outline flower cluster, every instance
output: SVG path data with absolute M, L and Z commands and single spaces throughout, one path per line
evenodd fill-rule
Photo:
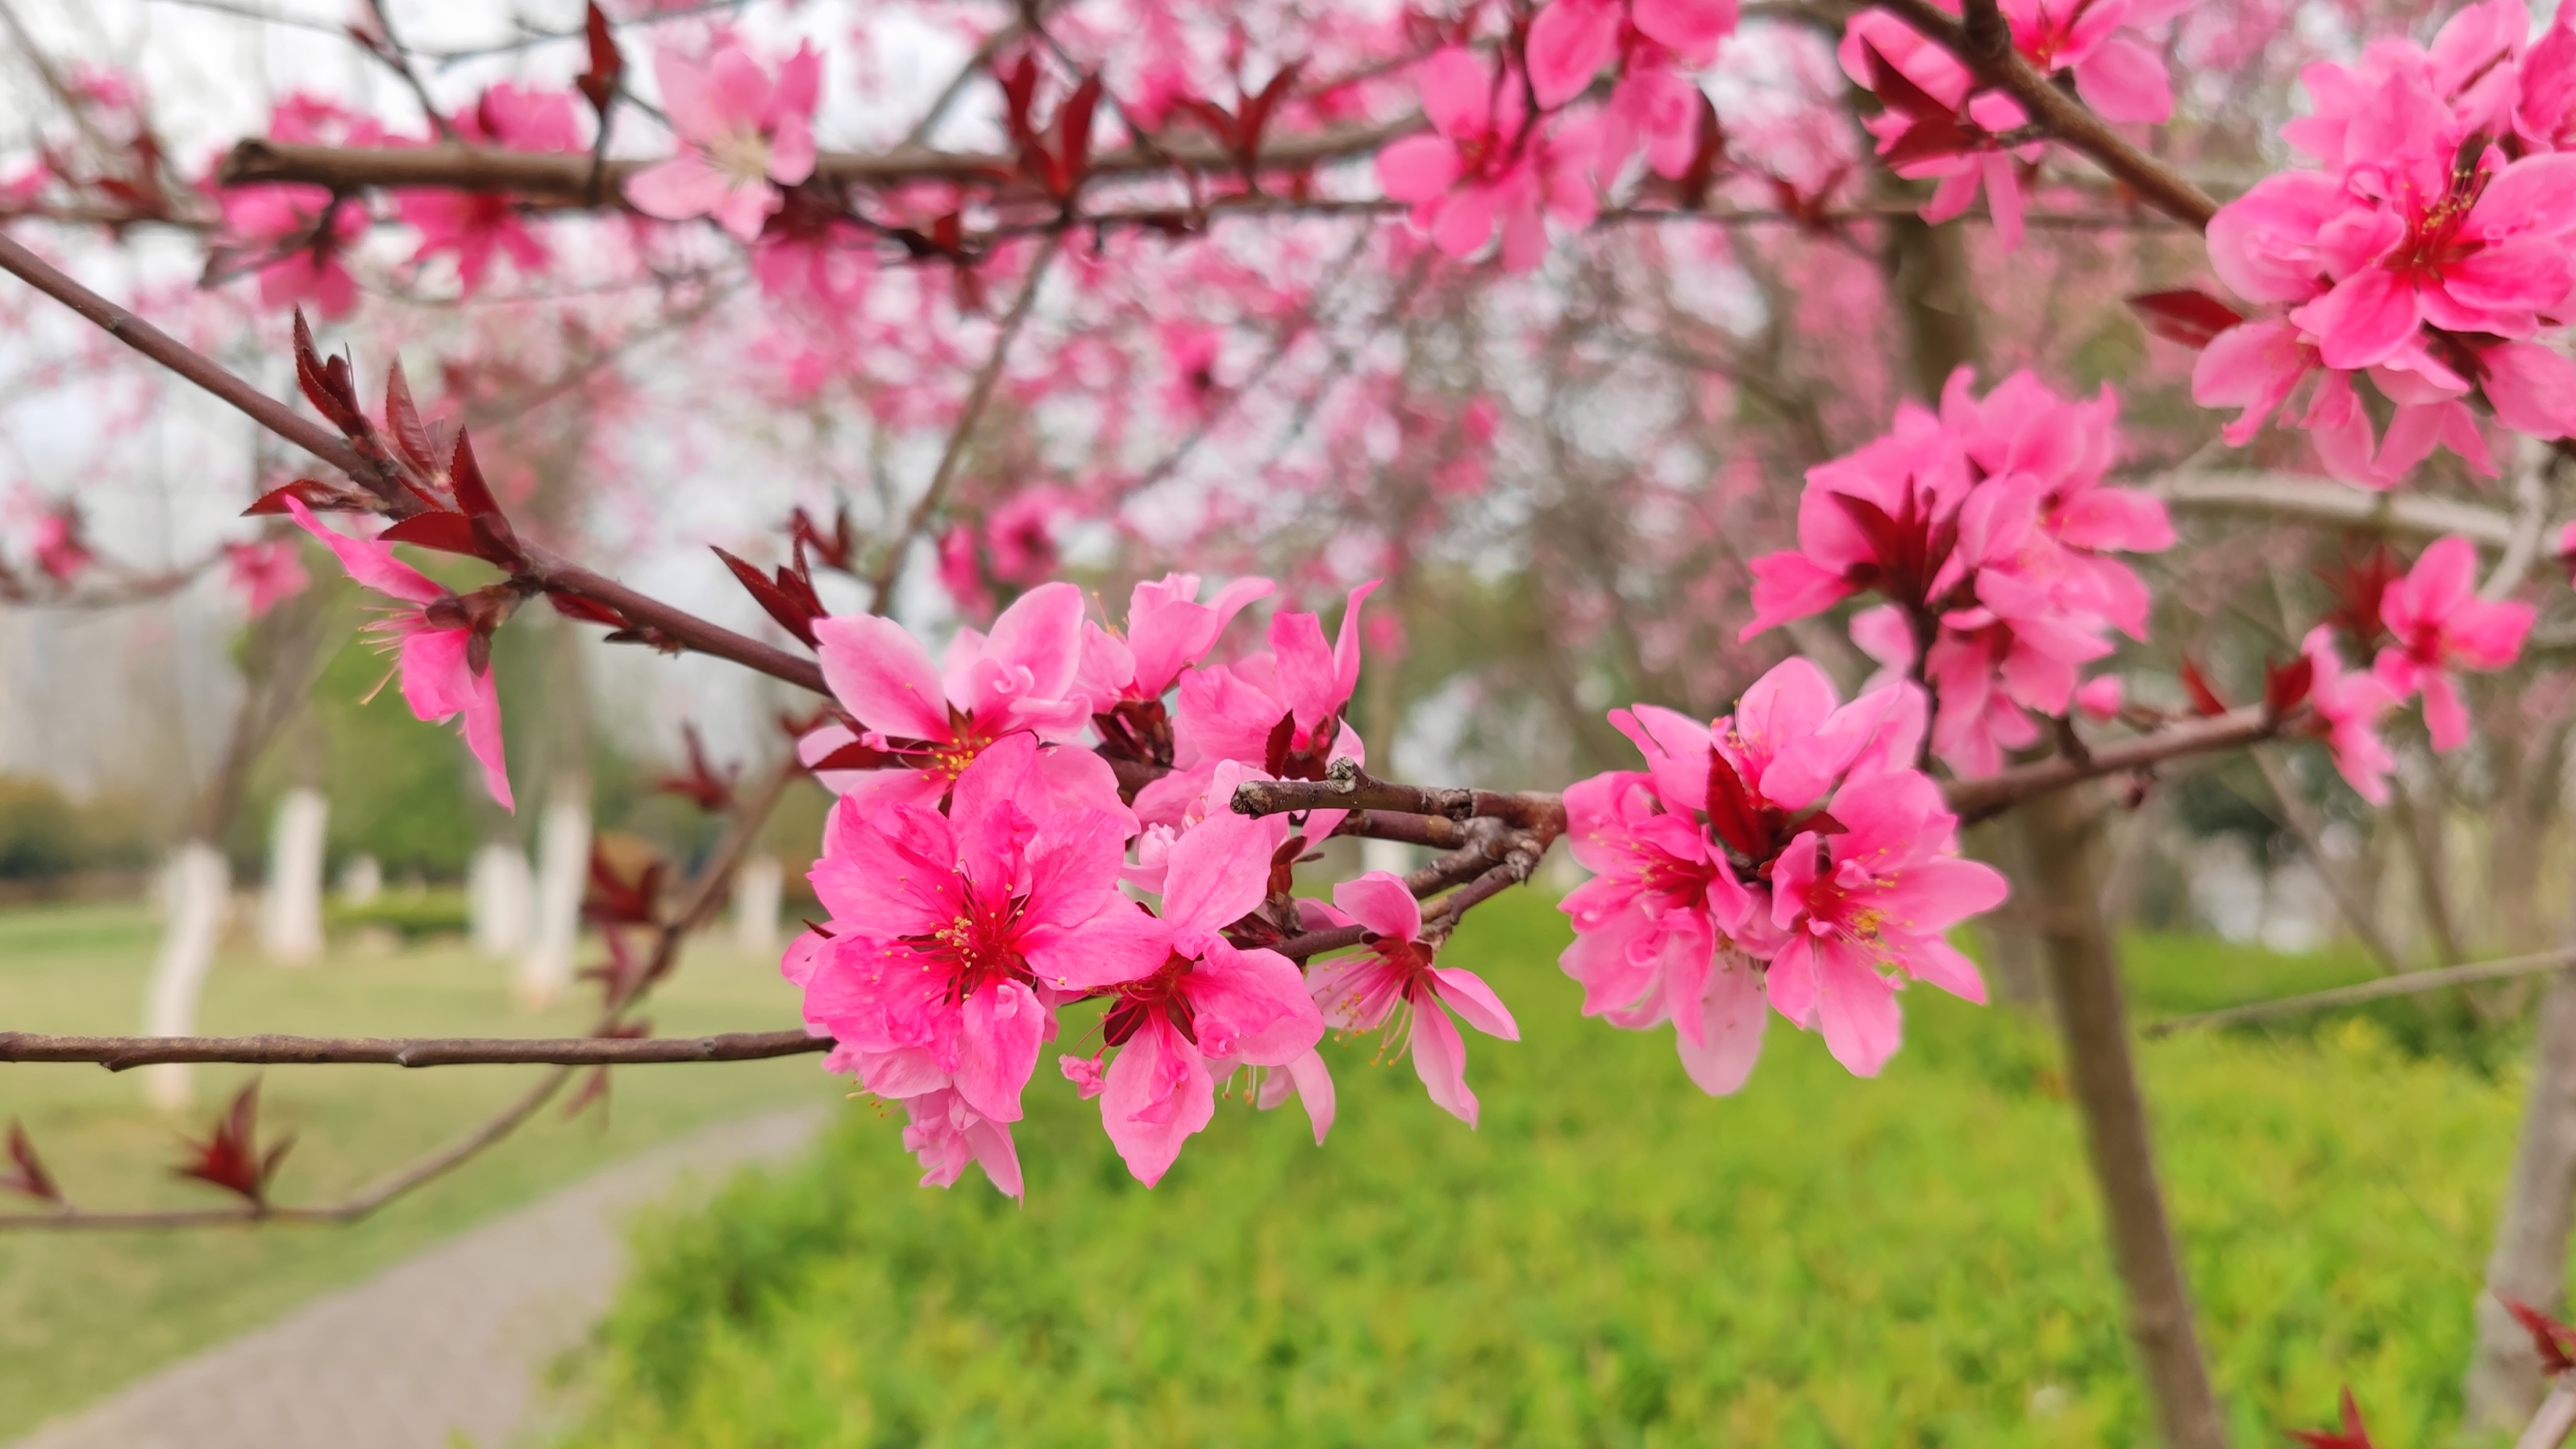
M 1834 1057 L 1857 1075 L 1874 1075 L 1898 1046 L 1900 1026 L 1894 994 L 1905 979 L 1921 980 L 1975 1002 L 1985 999 L 1976 967 L 1943 938 L 1948 927 L 2003 900 L 2006 884 L 1995 870 L 1955 855 L 1956 818 L 1945 809 L 1938 785 L 1912 766 L 1926 726 L 1923 692 L 1909 681 L 1887 684 L 1845 705 L 1813 663 L 1792 658 L 1749 687 L 1733 713 L 1708 723 L 1644 704 L 1611 716 L 1644 754 L 1648 769 L 1600 774 L 1567 790 L 1569 843 L 1577 861 L 1596 874 L 1563 901 L 1577 934 L 1561 965 L 1585 990 L 1585 1012 L 1634 1030 L 1672 1021 L 1681 1058 L 1691 1080 L 1713 1095 L 1736 1091 L 1754 1067 L 1769 1006 L 1803 1029 L 1820 1031 Z
M 741 241 L 751 242 L 784 203 L 780 188 L 802 183 L 813 171 L 817 153 L 810 126 L 821 82 L 821 58 L 805 44 L 771 71 L 728 36 L 701 60 L 668 48 L 658 53 L 656 70 L 665 108 L 683 149 L 676 156 L 640 172 L 626 183 L 625 196 L 644 214 L 669 221 L 708 216 Z
M 2110 654 L 2112 630 L 2144 638 L 2149 602 L 2145 587 L 2116 553 L 2162 550 L 2174 540 L 2162 503 L 2148 495 L 2103 484 L 2119 448 L 2116 401 L 2107 387 L 2093 402 L 2068 403 L 2027 372 L 2015 373 L 1979 400 L 1964 368 L 1945 386 L 1938 414 L 1910 403 L 1899 408 L 1893 432 L 1809 472 L 1798 515 L 1799 548 L 1755 559 L 1754 614 L 1742 637 L 1816 613 L 1865 590 L 1890 601 L 1852 619 L 1854 641 L 1897 674 L 1915 674 L 1933 686 L 1939 702 L 1930 737 L 1934 753 L 1963 774 L 1990 774 L 2008 751 L 2037 741 L 2037 715 L 2063 716 L 2079 684 L 2079 666 Z
M 1877 94 L 1885 109 L 1865 121 L 1880 154 L 1900 176 L 1939 182 L 1922 215 L 1929 221 L 1947 220 L 1964 212 L 1983 185 L 2002 245 L 2008 252 L 2021 244 L 2023 200 L 2019 163 L 2036 162 L 2043 148 L 2032 143 L 2013 147 L 2004 139 L 2031 119 L 2020 102 L 1999 91 L 1979 88 L 1972 72 L 1958 58 L 1886 10 L 1868 9 L 1852 17 L 1839 44 L 1839 61 L 1852 82 Z M 2151 33 L 2188 7 L 2184 0 L 2003 0 L 1999 6 L 2017 51 L 2043 74 L 2065 77 L 2096 114 L 2115 122 L 2162 122 L 2172 111 L 2170 80 Z M 1957 0 L 1944 0 L 1943 8 L 1958 13 Z
M 814 625 L 825 676 L 848 719 L 813 730 L 799 748 L 837 799 L 812 879 L 829 918 L 790 948 L 785 970 L 804 991 L 806 1021 L 839 1043 L 829 1063 L 884 1099 L 904 1102 L 927 1183 L 948 1184 L 972 1161 L 1005 1193 L 1022 1191 L 1010 1124 L 1065 1005 L 1100 1001 L 1097 1050 L 1061 1056 L 1062 1073 L 1101 1105 L 1104 1129 L 1138 1179 L 1152 1185 L 1213 1116 L 1219 1087 L 1240 1072 L 1263 1107 L 1299 1097 L 1320 1142 L 1334 1115 L 1333 1083 L 1317 1048 L 1328 1027 L 1405 1034 L 1434 1101 L 1474 1122 L 1452 1010 L 1491 1035 L 1516 1037 L 1510 1013 L 1473 974 L 1437 966 L 1411 891 L 1384 873 L 1342 885 L 1332 908 L 1289 895 L 1291 870 L 1307 844 L 1333 832 L 1342 812 L 1250 818 L 1229 808 L 1238 784 L 1260 778 L 1314 778 L 1361 747 L 1341 716 L 1357 680 L 1363 587 L 1352 592 L 1334 644 L 1313 615 L 1282 610 L 1269 620 L 1268 648 L 1220 665 L 1208 659 L 1236 616 L 1273 585 L 1241 579 L 1202 603 L 1198 578 L 1176 574 L 1135 587 L 1123 633 L 1089 619 L 1073 585 L 1049 582 L 1019 597 L 986 633 L 961 629 L 939 663 L 901 626 L 874 616 L 827 617 Z M 1280 949 L 1301 934 L 1357 920 L 1365 954 L 1306 973 Z
M 2242 410 L 2225 435 L 2242 445 L 2273 415 L 2310 432 L 2326 469 L 2348 483 L 2390 487 L 2442 445 L 2483 473 L 2495 471 L 2469 403 L 2480 399 L 2503 426 L 2544 439 L 2576 434 L 2576 364 L 2538 339 L 2576 317 L 2576 265 L 2568 257 L 2576 210 L 2576 134 L 2576 32 L 2565 13 L 2539 42 L 2527 44 L 2528 11 L 2514 0 L 2488 0 L 2457 13 L 2427 47 L 2399 37 L 2375 41 L 2357 65 L 2315 64 L 2303 74 L 2316 109 L 2284 127 L 2284 137 L 2321 165 L 2269 177 L 2219 211 L 2207 230 L 2210 261 L 2221 282 L 2254 309 L 2210 340 L 2193 374 L 2196 402 Z M 2381 434 L 2363 384 L 2386 402 L 2390 418 Z
M 1738 21 L 1735 0 L 1553 0 L 1530 21 L 1518 65 L 1507 49 L 1490 58 L 1462 45 L 1445 48 L 1425 61 L 1416 78 L 1432 134 L 1403 138 L 1380 152 L 1376 173 L 1388 197 L 1413 204 L 1412 219 L 1442 252 L 1463 260 L 1500 233 L 1500 261 L 1507 272 L 1535 268 L 1547 248 L 1547 219 L 1579 230 L 1596 216 L 1599 195 L 1641 151 L 1654 172 L 1669 179 L 1684 175 L 1701 149 L 1704 102 L 1691 73 L 1706 68 Z M 1617 72 L 1602 103 L 1582 104 L 1605 66 Z

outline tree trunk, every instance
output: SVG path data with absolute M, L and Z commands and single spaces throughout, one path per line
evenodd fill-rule
M 194 1032 L 198 1000 L 211 965 L 229 898 L 229 873 L 223 855 L 204 840 L 189 840 L 174 851 L 165 875 L 168 913 L 163 940 L 147 989 L 145 1035 L 186 1036 Z M 186 1063 L 162 1063 L 143 1068 L 145 1096 L 151 1105 L 166 1112 L 181 1112 L 191 1103 L 191 1069 Z
M 588 880 L 591 839 L 591 827 L 586 776 L 559 777 L 546 803 L 540 829 L 532 941 L 517 973 L 516 992 L 528 1005 L 541 1006 L 559 997 L 573 983 L 582 902 Z
M 507 960 L 528 949 L 533 908 L 533 880 L 526 854 L 517 844 L 507 841 L 487 841 L 478 851 L 471 864 L 468 885 L 469 928 L 477 953 L 490 960 Z
M 766 956 L 779 950 L 779 916 L 785 872 L 777 856 L 761 852 L 743 861 L 733 884 L 736 943 L 747 955 Z
M 2040 895 L 2031 905 L 2054 995 L 2066 1064 L 2129 1313 L 2129 1331 L 2164 1440 L 2173 1449 L 2224 1449 L 2229 1437 L 2197 1342 L 2189 1294 L 2158 1184 L 2144 1104 L 2135 1075 L 2114 942 L 2101 910 L 2100 815 L 2088 792 L 2072 788 L 2039 797 L 2020 808 L 2028 858 Z
M 267 877 L 262 901 L 261 944 L 269 959 L 280 964 L 303 965 L 317 961 L 323 953 L 322 895 L 328 808 L 324 795 L 310 787 L 298 786 L 281 795 L 273 827 Z
M 2530 1418 L 2542 1398 L 2543 1374 L 2529 1338 L 2496 1298 L 2503 1294 L 2563 1317 L 2570 1231 L 2576 1223 L 2576 975 L 2561 972 L 2551 978 L 2540 1007 L 2534 1069 L 2514 1163 L 2509 1177 L 2482 1292 L 2474 1308 L 2479 1335 L 2465 1382 L 2466 1424 L 2472 1432 L 2516 1429 Z

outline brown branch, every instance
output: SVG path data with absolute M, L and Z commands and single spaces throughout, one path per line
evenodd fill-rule
M 577 208 L 594 205 L 592 159 L 577 153 L 528 152 L 452 144 L 397 149 L 343 148 L 253 138 L 239 142 L 218 167 L 217 181 L 226 186 L 287 182 L 317 185 L 342 193 L 374 188 L 422 188 L 505 193 Z M 949 152 L 909 146 L 878 153 L 823 153 L 808 185 L 890 187 L 923 180 L 994 184 L 1018 174 L 1018 158 L 1006 154 Z M 1383 124 L 1344 127 L 1274 141 L 1256 157 L 1256 169 L 1292 169 L 1371 154 L 1387 143 L 1422 130 L 1426 124 L 1418 115 Z M 1240 174 L 1234 154 L 1209 140 L 1176 140 L 1153 149 L 1125 148 L 1093 157 L 1088 172 L 1095 176 L 1137 176 L 1179 169 Z M 607 161 L 601 170 L 612 189 L 662 158 L 624 158 Z
M 0 232 L 0 266 L 137 351 L 238 410 L 275 435 L 341 471 L 377 497 L 398 517 L 417 510 L 418 503 L 395 477 L 368 464 L 347 441 L 123 307 L 94 292 L 6 234 Z M 649 626 L 687 649 L 728 660 L 817 693 L 828 693 L 818 664 L 663 603 L 533 544 L 524 544 L 527 565 L 522 577 L 536 586 L 606 604 L 637 625 Z
M 2144 769 L 2170 759 L 2243 747 L 2277 736 L 2302 715 L 2276 717 L 2260 706 L 2248 706 L 2217 716 L 2196 718 L 2140 735 L 2092 745 L 2087 759 L 2080 761 L 2062 756 L 1977 778 L 1944 782 L 1944 793 L 1949 807 L 1964 825 L 1987 819 L 2031 798 L 2089 780 Z
M 557 1038 L 389 1038 L 264 1035 L 229 1037 L 78 1036 L 0 1031 L 0 1062 L 94 1063 L 115 1072 L 155 1063 L 195 1062 L 259 1065 L 329 1065 L 368 1064 L 420 1068 L 444 1066 L 549 1064 L 569 1067 L 756 1060 L 829 1050 L 832 1040 L 794 1029 L 675 1038 L 561 1037 Z
M 2218 207 L 2216 201 L 2183 173 L 2138 149 L 2075 97 L 2058 88 L 2011 45 L 2009 34 L 1998 22 L 1972 36 L 1969 25 L 1943 11 L 1931 0 L 1881 0 L 1884 8 L 1961 60 L 1986 83 L 2017 100 L 2037 125 L 2091 159 L 2151 205 L 2198 231 L 2205 228 Z M 1982 19 L 1993 13 L 1991 5 L 1970 12 Z
M 2576 1374 L 2562 1373 L 2553 1382 L 2549 1393 L 2515 1443 L 2514 1449 L 2560 1449 L 2576 1431 Z
M 2260 1020 L 2433 991 L 2455 986 L 2543 973 L 2576 965 L 2576 946 L 2491 961 L 2404 974 L 2346 986 L 2160 1020 L 2144 1028 L 2145 1036 L 2157 1038 L 2200 1027 Z
M 1562 797 L 1547 792 L 1506 792 L 1461 788 L 1430 788 L 1371 778 L 1355 761 L 1339 760 L 1332 765 L 1326 779 L 1317 781 L 1250 781 L 1238 786 L 1231 804 L 1237 813 L 1254 816 L 1325 809 L 1372 810 L 1464 821 L 1480 818 L 1500 820 L 1516 826 L 1561 832 L 1565 826 Z
M 2266 472 L 2175 473 L 2153 480 L 2145 489 L 2177 509 L 2283 517 L 2425 539 L 2457 533 L 2489 547 L 2508 548 L 2516 541 L 2516 519 L 2503 510 L 2482 504 L 2415 493 L 2375 493 L 2324 479 Z

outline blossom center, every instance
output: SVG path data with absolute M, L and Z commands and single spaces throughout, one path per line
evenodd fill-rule
M 706 155 L 716 169 L 738 184 L 761 182 L 767 180 L 772 150 L 770 138 L 758 132 L 731 132 L 712 138 L 705 146 Z

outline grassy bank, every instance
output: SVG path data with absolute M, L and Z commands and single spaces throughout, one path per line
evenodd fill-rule
M 1811 1038 L 1773 1024 L 1763 1064 L 1744 1095 L 1713 1102 L 1687 1087 L 1663 1034 L 1623 1034 L 1576 1017 L 1577 993 L 1552 967 L 1562 930 L 1544 902 L 1524 897 L 1480 912 L 1454 948 L 1502 990 L 1527 1032 L 1519 1046 L 1470 1037 L 1470 1074 L 1486 1113 L 1476 1133 L 1429 1108 L 1407 1065 L 1371 1065 L 1372 1042 L 1327 1048 L 1341 1086 L 1341 1122 L 1320 1150 L 1296 1120 L 1230 1103 L 1156 1191 L 1137 1187 L 1050 1062 L 1041 1064 L 1020 1138 L 1030 1191 L 1023 1210 L 971 1179 L 950 1193 L 915 1189 L 895 1122 L 855 1104 L 827 1148 L 805 1165 L 739 1184 L 712 1211 L 662 1223 L 591 1368 L 603 1409 L 578 1442 L 595 1445 L 1443 1445 L 2086 1446 L 2148 1442 L 2076 1133 L 2046 1029 L 2012 1014 L 1909 991 L 1907 1045 L 1878 1082 L 1849 1079 Z M 2167 1174 L 2218 1375 L 2246 1445 L 2330 1418 L 2337 1384 L 2352 1382 L 2386 1445 L 2447 1443 L 2488 1224 L 2515 1130 L 2518 1081 L 2422 1032 L 2350 1018 L 2319 1029 L 2187 1038 L 2143 1047 Z M 2154 940 L 2132 953 L 2143 1016 L 2349 980 L 2355 963 Z
M 354 1228 L 223 1229 L 154 1234 L 0 1234 L 0 1440 L 189 1352 L 268 1321 L 314 1294 L 361 1278 L 469 1225 L 663 1137 L 777 1103 L 836 1096 L 809 1058 L 708 1068 L 634 1067 L 617 1078 L 605 1126 L 596 1112 L 568 1123 L 553 1108 L 500 1148 Z M 510 1003 L 505 965 L 482 961 L 449 937 L 290 971 L 227 952 L 210 978 L 199 1023 L 206 1032 L 549 1035 L 585 1030 L 587 1014 L 578 1003 L 531 1013 Z M 262 1093 L 263 1129 L 296 1134 L 276 1191 L 283 1201 L 331 1199 L 455 1135 L 526 1088 L 542 1069 L 465 1067 L 413 1072 L 380 1067 L 292 1067 L 266 1072 Z M 213 1205 L 222 1195 L 168 1176 L 180 1128 L 196 1133 L 249 1074 L 246 1069 L 198 1068 L 196 1110 L 174 1122 L 143 1107 L 140 1078 L 84 1066 L 0 1065 L 0 1123 L 20 1117 L 74 1199 L 99 1207 Z M 62 907 L 0 912 L 0 1024 L 12 1029 L 114 1033 L 135 1029 L 155 928 L 138 908 Z M 693 955 L 650 1012 L 660 1032 L 768 1028 L 795 1019 L 793 998 L 770 964 L 711 947 Z

